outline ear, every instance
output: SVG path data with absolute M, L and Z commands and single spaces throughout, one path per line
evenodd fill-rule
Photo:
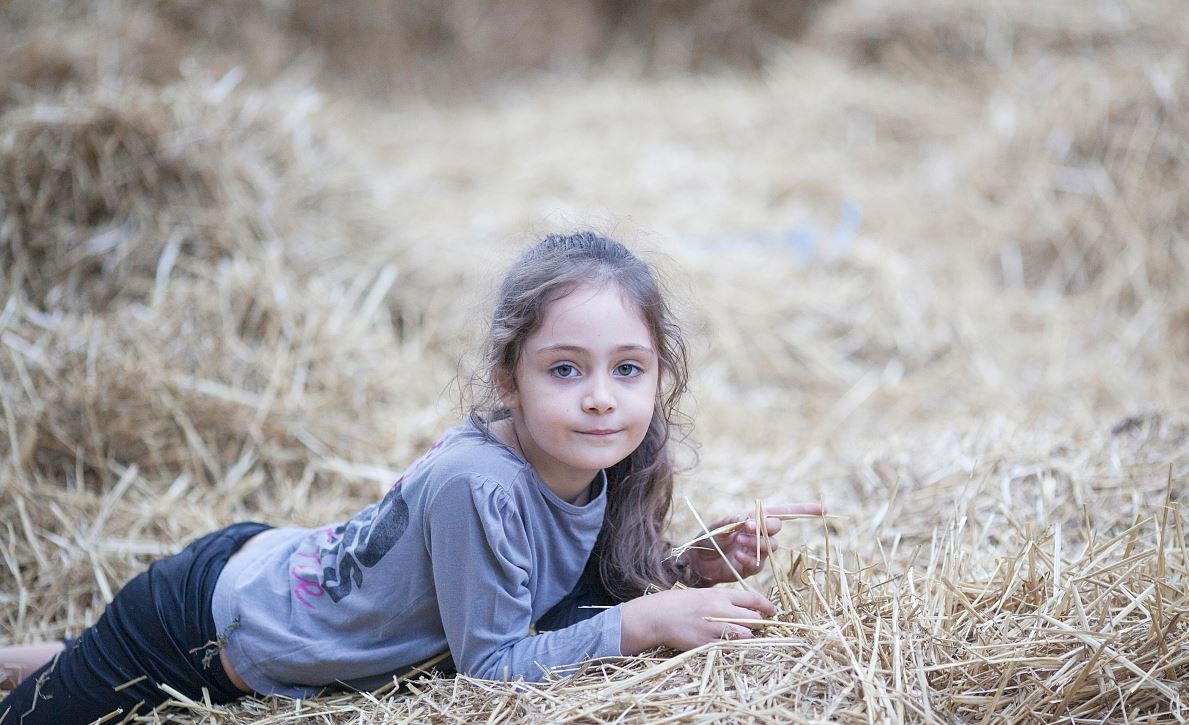
M 514 376 L 509 372 L 505 370 L 501 370 L 496 375 L 496 387 L 501 403 L 510 410 L 516 410 L 519 406 L 519 401 Z

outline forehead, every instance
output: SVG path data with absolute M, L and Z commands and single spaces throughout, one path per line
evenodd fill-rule
M 552 345 L 570 345 L 580 347 L 595 345 L 652 347 L 653 340 L 642 310 L 639 305 L 614 284 L 591 285 L 583 283 L 548 305 L 540 325 L 527 339 L 530 353 L 540 347 Z

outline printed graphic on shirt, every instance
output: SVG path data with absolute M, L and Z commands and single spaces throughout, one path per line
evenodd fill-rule
M 327 596 L 336 604 L 364 585 L 365 570 L 375 566 L 399 542 L 409 525 L 409 507 L 404 499 L 401 485 L 408 476 L 422 466 L 443 444 L 439 441 L 394 484 L 382 500 L 366 508 L 346 523 L 325 529 L 326 542 L 315 549 L 296 552 L 291 560 L 294 597 L 306 607 L 314 608 L 313 600 Z
M 321 549 L 320 561 L 322 565 L 322 587 L 336 604 L 351 594 L 354 588 L 363 585 L 365 568 L 371 568 L 393 547 L 406 530 L 409 522 L 409 511 L 398 483 L 377 506 L 373 505 L 347 523 L 336 528 L 333 533 L 335 543 L 330 547 Z

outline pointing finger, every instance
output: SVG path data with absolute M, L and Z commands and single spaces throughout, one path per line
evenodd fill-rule
M 774 515 L 802 515 L 819 516 L 825 514 L 825 509 L 821 504 L 815 503 L 794 503 L 792 504 L 777 504 L 763 507 L 765 514 Z

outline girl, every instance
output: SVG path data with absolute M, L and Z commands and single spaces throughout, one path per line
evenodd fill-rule
M 673 477 L 668 445 L 674 412 L 687 380 L 685 347 L 650 268 L 618 243 L 591 233 L 548 237 L 515 261 L 501 286 L 488 337 L 482 393 L 466 423 L 447 432 L 381 499 L 344 523 L 314 529 L 278 528 L 243 522 L 204 537 L 130 581 L 97 622 L 72 643 L 0 650 L 0 663 L 39 667 L 0 704 L 0 723 L 86 722 L 113 712 L 152 708 L 168 698 L 159 682 L 197 699 L 228 702 L 248 692 L 308 697 L 328 686 L 373 689 L 442 651 L 456 671 L 489 679 L 540 679 L 547 670 L 591 658 L 631 655 L 662 645 L 683 651 L 719 638 L 750 638 L 748 626 L 707 619 L 757 620 L 774 615 L 774 605 L 756 593 L 711 586 L 734 578 L 731 568 L 714 549 L 675 560 L 661 532 L 669 514 Z M 759 526 L 778 533 L 781 521 L 766 517 L 718 538 L 719 547 L 743 575 L 756 574 L 771 551 L 755 545 Z M 805 504 L 768 508 L 769 513 L 821 513 L 820 506 Z

